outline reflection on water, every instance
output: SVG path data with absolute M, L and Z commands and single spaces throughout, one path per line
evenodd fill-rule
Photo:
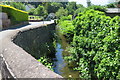
M 62 49 L 60 44 L 58 42 L 56 45 L 56 54 L 55 55 L 57 60 L 54 62 L 54 69 L 56 73 L 61 74 L 62 74 L 61 70 L 64 66 L 65 68 L 66 63 L 65 65 L 64 60 L 62 54 L 63 49 Z
M 72 68 L 72 67 L 69 66 L 68 62 L 63 59 L 63 56 L 68 56 L 69 54 L 66 50 L 67 47 L 69 46 L 67 42 L 66 41 L 65 37 L 64 36 L 59 34 L 58 39 L 56 45 L 56 55 L 55 53 L 56 58 L 54 60 L 54 73 L 55 71 L 58 75 L 59 74 L 65 78 L 79 78 L 79 72 L 78 71 L 74 71 Z M 71 65 L 74 66 L 74 64 Z

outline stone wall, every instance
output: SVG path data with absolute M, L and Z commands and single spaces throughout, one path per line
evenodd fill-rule
M 13 24 L 15 25 L 12 24 L 10 19 L 8 17 L 7 13 L 1 12 L 0 13 L 0 30 L 12 29 L 17 28 L 20 26 L 24 25 L 28 25 L 29 24 L 28 21 L 22 22 L 18 24 Z
M 53 42 L 55 29 L 55 24 L 50 24 L 52 25 L 42 27 L 40 28 L 32 29 L 27 31 L 21 32 L 19 32 L 15 39 L 13 41 L 14 43 L 21 47 L 27 52 L 31 54 L 31 55 L 37 59 L 39 59 L 41 55 L 42 56 L 49 56 L 54 57 L 55 53 L 54 55 L 55 51 L 53 44 L 52 46 Z
M 51 22 L 46 22 L 46 24 L 33 25 L 29 25 L 24 27 L 12 30 L 8 30 L 2 31 L 0 33 L 0 43 L 1 41 L 0 45 L 1 45 L 0 49 L 1 69 L 0 69 L 2 76 L 2 78 L 11 78 L 15 79 L 24 78 L 41 78 L 39 79 L 46 78 L 62 78 L 61 76 L 57 74 L 50 70 L 42 64 L 35 59 L 31 54 L 25 51 L 26 47 L 28 47 L 28 50 L 32 48 L 29 48 L 35 44 L 33 44 L 36 38 L 37 39 L 41 41 L 35 42 L 36 43 L 43 43 L 50 40 L 51 37 L 49 37 L 52 30 L 51 29 L 54 29 L 54 24 Z M 46 30 L 48 30 L 49 28 L 49 31 Z M 15 43 L 12 42 L 14 41 Z M 39 36 L 40 35 L 42 36 Z M 19 45 L 16 45 L 17 44 Z
M 8 16 L 7 13 L 0 12 L 0 23 L 1 21 L 0 25 L 1 29 L 4 28 L 5 28 L 9 27 L 11 23 L 10 20 L 9 18 L 8 20 Z

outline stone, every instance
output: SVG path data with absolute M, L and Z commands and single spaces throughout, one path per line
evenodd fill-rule
M 1 13 L 0 11 L 0 30 L 3 28 L 5 28 L 9 27 L 11 23 L 10 19 L 8 19 L 8 17 L 7 13 L 2 13 L 4 12 Z
M 8 19 L 8 17 L 7 13 L 0 12 L 0 19 Z

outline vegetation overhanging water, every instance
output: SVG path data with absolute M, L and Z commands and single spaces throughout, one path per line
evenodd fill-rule
M 66 56 L 70 54 L 67 50 L 66 52 L 66 48 L 70 46 L 69 45 L 66 41 L 65 37 L 59 32 L 59 26 L 57 26 L 56 29 L 57 40 L 56 41 L 56 54 L 55 52 L 56 59 L 55 57 L 53 64 L 54 62 L 54 68 L 53 66 L 54 72 L 55 72 L 59 74 L 65 78 L 79 78 L 79 72 L 78 71 L 74 71 L 72 68 L 73 65 L 74 67 L 74 63 L 69 64 L 68 61 L 64 60 L 64 56 Z

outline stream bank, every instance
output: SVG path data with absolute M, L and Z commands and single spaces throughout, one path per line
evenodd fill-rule
M 70 63 L 70 65 L 68 61 L 64 59 L 65 56 L 69 56 L 70 53 L 67 51 L 66 50 L 69 46 L 69 45 L 66 40 L 66 39 L 59 31 L 59 26 L 56 26 L 56 37 L 57 35 L 56 39 L 57 37 L 56 42 L 56 53 L 55 54 L 56 58 L 54 60 L 54 72 L 56 72 L 56 73 L 61 75 L 62 77 L 67 78 L 79 78 L 79 72 L 77 71 L 75 71 L 72 69 L 75 64 L 74 63 Z

